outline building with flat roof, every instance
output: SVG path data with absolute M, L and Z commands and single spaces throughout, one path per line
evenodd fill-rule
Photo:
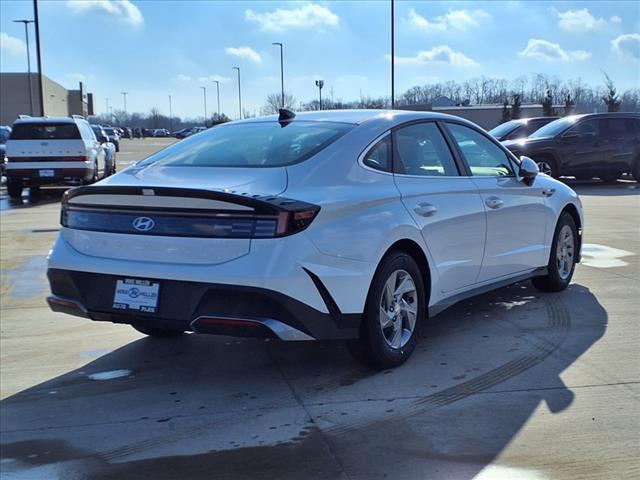
M 0 73 L 0 125 L 11 125 L 19 115 L 26 115 L 39 116 L 41 103 L 40 90 L 38 86 L 38 73 L 32 73 L 30 77 L 28 73 Z M 76 115 L 88 116 L 93 114 L 92 96 L 86 93 L 81 81 L 77 90 L 68 90 L 56 82 L 42 75 L 44 103 L 43 101 L 44 114 L 53 117 Z
M 491 129 L 502 123 L 502 104 L 466 105 L 461 106 L 449 105 L 443 105 L 443 101 L 439 101 L 439 106 L 435 102 L 431 104 L 404 105 L 399 107 L 400 109 L 418 111 L 431 111 L 458 116 L 468 120 L 487 130 Z M 544 115 L 542 104 L 527 104 L 521 106 L 521 118 L 525 118 L 540 117 Z M 564 105 L 554 105 L 553 107 L 558 115 L 562 116 L 564 111 Z M 511 105 L 507 108 L 511 111 Z

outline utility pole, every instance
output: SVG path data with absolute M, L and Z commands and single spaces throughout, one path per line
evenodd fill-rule
M 169 103 L 169 113 L 170 129 L 170 133 L 173 133 L 172 120 L 172 95 L 170 94 L 168 95 Z
M 282 107 L 284 110 L 285 106 L 285 100 L 284 83 L 283 62 L 283 44 L 279 42 L 275 42 L 271 45 L 276 45 L 280 47 L 280 52 L 281 86 L 281 101 Z
M 241 93 L 241 85 L 240 72 L 240 68 L 238 67 L 233 67 L 234 70 L 237 70 L 238 86 L 238 91 L 239 111 L 239 119 L 242 119 L 243 115 L 242 114 Z
M 31 74 L 30 53 L 30 49 L 28 29 L 28 24 L 36 22 L 33 20 L 28 20 L 24 19 L 22 20 L 14 20 L 15 23 L 23 23 L 25 28 L 26 47 L 27 55 L 27 69 L 28 75 L 27 80 L 28 92 L 30 107 L 30 115 L 33 116 L 34 115 L 33 106 L 33 98 L 32 89 Z
M 217 108 L 218 120 L 220 120 L 220 96 L 219 81 L 217 80 L 212 80 L 212 82 L 216 84 L 217 88 Z
M 395 62 L 395 56 L 394 23 L 394 0 L 391 0 L 391 108 L 395 110 L 395 86 L 394 84 L 395 80 L 394 70 Z
M 41 50 L 40 45 L 39 22 L 38 11 L 38 7 L 37 0 L 33 0 L 35 32 L 36 38 L 36 49 L 38 69 L 38 83 L 40 99 L 40 116 L 44 116 L 45 114 L 43 85 L 42 74 Z
M 203 91 L 204 99 L 204 125 L 206 128 L 207 124 L 207 115 L 206 96 L 206 86 L 202 86 L 200 87 Z
M 123 96 L 124 109 L 125 115 L 127 112 L 126 96 L 128 93 L 128 92 L 121 92 L 121 93 Z
M 317 80 L 316 79 L 315 84 L 319 89 L 319 110 L 322 110 L 322 96 L 321 92 L 324 85 L 324 81 L 322 80 Z

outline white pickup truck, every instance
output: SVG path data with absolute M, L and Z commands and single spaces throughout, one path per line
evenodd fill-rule
M 115 172 L 115 156 L 111 155 L 109 148 L 98 141 L 88 122 L 84 118 L 78 117 L 45 118 L 39 117 L 22 117 L 15 121 L 7 144 L 5 161 L 8 193 L 10 197 L 17 198 L 21 196 L 24 187 L 38 188 L 42 185 L 76 185 L 92 183 Z

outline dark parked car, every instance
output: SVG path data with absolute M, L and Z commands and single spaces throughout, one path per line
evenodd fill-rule
M 488 132 L 498 140 L 503 141 L 529 137 L 529 135 L 545 125 L 560 118 L 556 116 L 552 117 L 538 117 L 513 120 L 503 123 Z
M 115 145 L 116 153 L 120 151 L 119 141 L 120 137 L 118 132 L 115 128 L 109 127 L 103 127 L 104 132 L 107 134 L 110 143 L 114 144 Z
M 604 113 L 569 116 L 553 121 L 533 133 L 526 139 L 504 141 L 503 144 L 518 156 L 524 155 L 536 160 L 541 171 L 554 177 L 573 176 L 579 179 L 589 179 L 597 177 L 604 181 L 614 181 L 625 173 L 630 173 L 640 182 L 640 114 L 630 113 Z

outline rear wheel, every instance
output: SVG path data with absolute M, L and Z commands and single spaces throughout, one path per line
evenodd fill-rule
M 182 335 L 185 331 L 181 330 L 167 329 L 161 328 L 144 326 L 140 325 L 132 325 L 133 328 L 143 334 L 154 337 L 161 337 L 163 338 L 174 337 Z
M 21 198 L 23 190 L 23 186 L 22 183 L 18 183 L 9 179 L 7 181 L 7 191 L 10 198 Z
M 619 177 L 621 176 L 621 174 L 616 172 L 617 173 L 608 173 L 599 175 L 599 177 L 603 182 L 608 183 L 612 183 L 616 182 Z
M 542 291 L 554 292 L 564 290 L 569 284 L 573 275 L 575 267 L 575 260 L 578 249 L 578 234 L 576 226 L 572 216 L 566 212 L 561 215 L 555 230 L 549 262 L 547 267 L 548 271 L 547 275 L 533 278 L 532 282 L 535 287 Z
M 634 178 L 637 182 L 640 182 L 640 158 L 637 158 L 635 164 L 632 174 Z
M 540 171 L 541 172 L 552 177 L 556 178 L 558 175 L 557 167 L 554 160 L 548 157 L 539 157 L 534 159 Z
M 426 298 L 423 279 L 419 268 L 411 256 L 403 252 L 393 252 L 384 258 L 373 279 L 366 303 L 360 342 L 366 361 L 378 368 L 390 368 L 403 364 L 412 353 L 416 343 L 418 322 L 425 316 Z

